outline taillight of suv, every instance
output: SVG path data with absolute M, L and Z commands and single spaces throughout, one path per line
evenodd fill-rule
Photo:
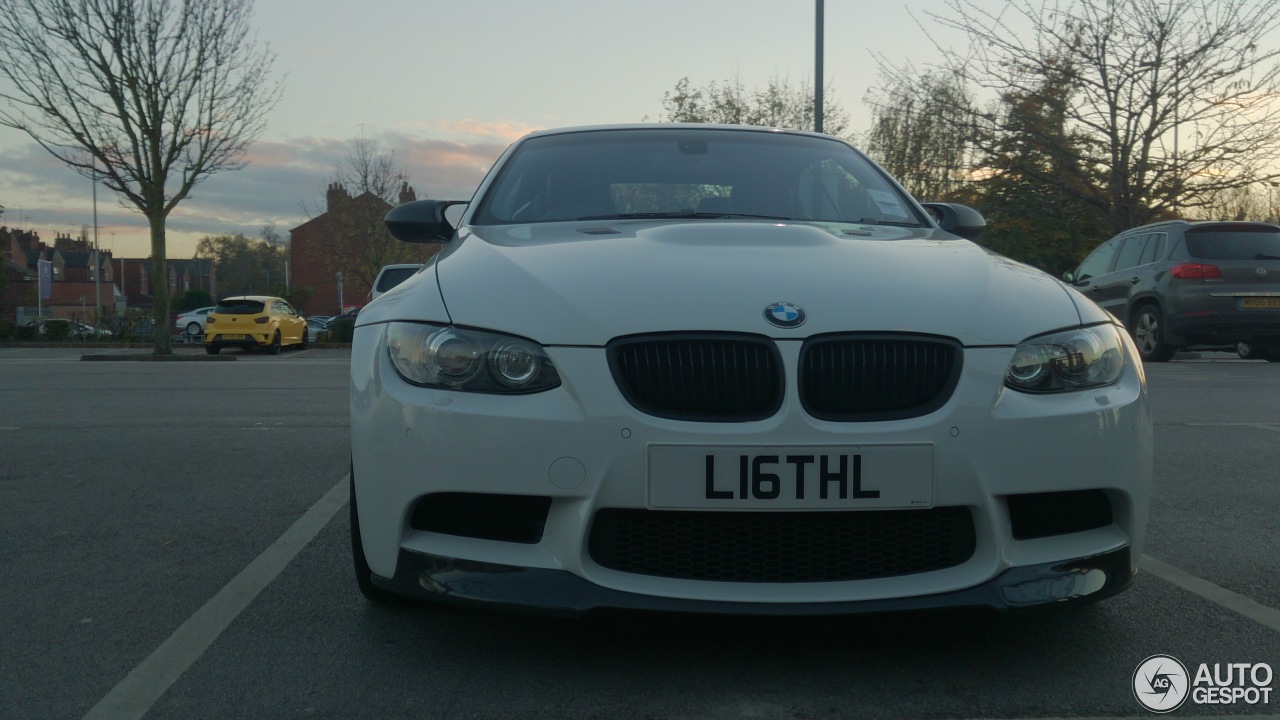
M 1173 278 L 1185 280 L 1203 280 L 1222 279 L 1221 269 L 1216 265 L 1200 263 L 1180 263 L 1170 268 L 1170 274 Z

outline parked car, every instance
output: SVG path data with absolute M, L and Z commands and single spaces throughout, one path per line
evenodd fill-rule
M 1206 222 L 1168 221 L 1135 228 L 1102 243 L 1067 278 L 1077 289 L 1122 320 L 1136 340 L 1143 361 L 1167 361 L 1179 348 L 1225 346 L 1247 343 L 1255 356 L 1280 362 L 1280 225 L 1252 222 Z
M 877 165 L 842 139 L 806 132 L 728 126 L 649 124 L 533 132 L 506 150 L 469 203 L 416 200 L 390 210 L 387 229 L 403 242 L 448 242 L 450 247 L 391 302 L 374 301 L 357 318 L 350 367 L 352 557 L 357 585 L 374 602 L 408 596 L 493 607 L 518 606 L 571 613 L 616 608 L 748 614 L 829 614 L 962 606 L 1014 608 L 1097 600 L 1127 587 L 1142 556 L 1152 477 L 1151 411 L 1136 347 L 1113 317 L 1056 279 L 971 243 L 986 223 L 971 207 L 931 202 L 937 221 Z M 467 204 L 457 221 L 444 211 Z
M 97 327 L 75 320 L 64 318 L 44 318 L 27 322 L 27 326 L 35 328 L 38 337 L 72 338 L 81 340 L 88 339 L 106 339 L 113 336 L 113 332 L 106 328 Z
M 213 307 L 205 307 L 185 312 L 177 316 L 175 320 L 175 328 L 178 332 L 193 336 L 203 335 L 205 332 L 205 325 L 207 317 L 215 308 Z
M 222 299 L 206 318 L 205 349 L 208 354 L 217 355 L 223 347 L 239 347 L 244 350 L 262 349 L 274 355 L 287 345 L 306 348 L 309 340 L 306 322 L 284 299 L 268 296 L 241 296 Z
M 370 301 L 379 297 L 386 292 L 403 282 L 416 273 L 422 268 L 424 264 L 413 263 L 409 264 L 391 264 L 383 266 L 376 277 L 369 295 Z
M 314 342 L 320 338 L 320 335 L 327 331 L 328 327 L 328 322 L 324 319 L 316 317 L 307 317 L 306 322 L 308 330 L 308 337 L 309 341 Z

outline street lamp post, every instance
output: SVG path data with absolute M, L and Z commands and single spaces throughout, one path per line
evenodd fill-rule
M 824 0 L 816 0 L 815 57 L 814 119 L 814 132 L 823 133 L 823 55 L 824 19 Z

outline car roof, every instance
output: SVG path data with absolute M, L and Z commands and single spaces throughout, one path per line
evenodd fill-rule
M 727 130 L 779 134 L 804 135 L 839 141 L 840 139 L 830 135 L 797 129 L 747 125 L 699 123 L 631 123 L 629 124 L 611 124 L 576 126 L 538 130 L 527 134 L 524 138 L 591 132 L 626 130 L 660 131 L 667 130 L 692 131 L 723 131 Z
M 269 302 L 284 299 L 274 296 L 250 295 L 244 295 L 240 296 L 235 296 L 224 298 L 218 302 L 222 304 L 229 301 L 242 300 L 250 300 L 262 302 Z
M 1236 227 L 1268 227 L 1280 232 L 1280 225 L 1261 221 L 1213 220 L 1205 220 L 1191 221 L 1179 219 L 1174 219 L 1151 223 L 1126 230 L 1119 234 L 1124 235 L 1153 230 L 1161 227 L 1178 226 L 1189 228 L 1221 227 L 1225 229 Z

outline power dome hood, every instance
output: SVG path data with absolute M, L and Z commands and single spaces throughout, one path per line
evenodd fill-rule
M 915 332 L 952 337 L 967 345 L 1011 345 L 1037 334 L 1081 323 L 1077 304 L 1063 285 L 1042 272 L 994 254 L 970 242 L 926 228 L 867 228 L 787 222 L 721 221 L 626 221 L 561 223 L 465 228 L 451 247 L 436 260 L 438 288 L 452 323 L 521 335 L 547 345 L 603 345 L 614 337 L 651 332 L 722 331 L 800 338 L 825 333 L 859 331 Z M 764 308 L 778 301 L 803 307 L 808 318 L 802 326 L 786 330 L 766 323 Z M 415 302 L 400 302 L 393 319 L 441 319 L 405 317 Z M 429 283 L 416 283 L 420 292 L 435 292 Z

